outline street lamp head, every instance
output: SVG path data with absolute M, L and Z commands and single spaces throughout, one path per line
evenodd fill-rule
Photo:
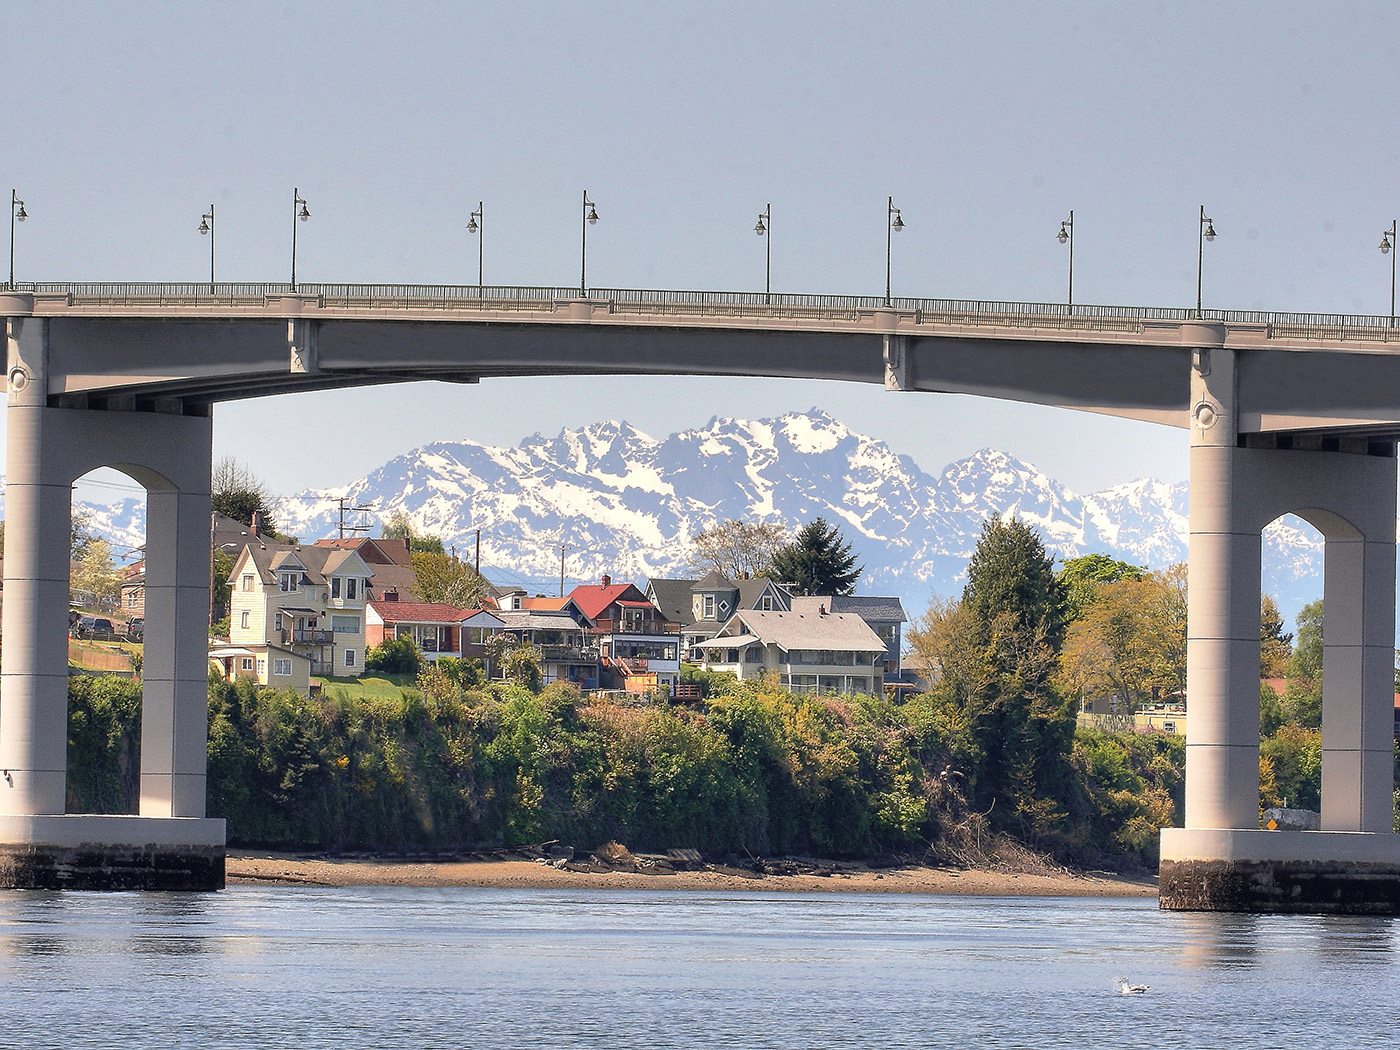
M 303 201 L 298 217 L 301 221 L 305 222 L 311 217 L 305 201 Z
M 761 213 L 754 228 L 754 232 L 759 236 L 763 236 L 766 232 L 767 228 L 765 224 L 763 215 Z
M 468 231 L 474 234 L 478 231 L 479 227 L 477 223 L 474 214 L 470 219 L 467 227 Z
M 1061 244 L 1065 244 L 1069 240 L 1069 235 L 1065 223 L 1061 223 L 1059 231 L 1057 235 L 1057 239 Z
M 590 205 L 590 209 L 587 218 L 587 222 L 591 225 L 596 224 L 599 220 L 599 216 L 594 206 Z
M 902 216 L 899 210 L 895 209 L 894 219 L 890 227 L 896 232 L 900 232 L 904 229 L 905 225 L 902 220 Z
M 206 235 L 210 232 L 210 228 L 206 218 L 202 218 L 200 226 L 198 228 L 198 232 L 202 235 Z
M 1209 219 L 1205 220 L 1207 224 L 1204 235 L 1206 241 L 1213 241 L 1216 237 L 1216 232 L 1213 226 L 1213 220 Z
M 1383 231 L 1382 239 L 1379 245 L 1379 250 L 1384 254 L 1388 254 L 1391 250 L 1392 246 L 1389 237 L 1389 231 Z
M 28 217 L 23 201 L 18 201 L 18 210 L 15 217 L 19 222 L 25 221 Z

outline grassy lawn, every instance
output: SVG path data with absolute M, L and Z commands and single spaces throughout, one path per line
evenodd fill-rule
M 341 691 L 351 696 L 359 696 L 371 698 L 395 698 L 403 688 L 412 687 L 415 682 L 415 676 L 411 674 L 398 674 L 377 673 L 358 678 L 326 677 L 312 677 L 312 684 L 319 684 L 325 692 Z
M 142 645 L 132 643 L 69 639 L 69 663 L 71 668 L 100 673 L 120 673 L 129 674 L 131 670 L 131 656 L 142 652 Z

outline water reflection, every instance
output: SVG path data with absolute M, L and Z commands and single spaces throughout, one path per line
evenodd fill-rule
M 1183 959 L 1188 966 L 1199 969 L 1247 969 L 1257 966 L 1260 948 L 1260 923 L 1265 917 L 1259 915 L 1205 912 L 1179 912 L 1171 916 L 1183 933 Z
M 1317 916 L 1315 920 L 1316 941 L 1319 954 L 1345 962 L 1391 964 L 1396 950 L 1397 919 L 1377 916 Z

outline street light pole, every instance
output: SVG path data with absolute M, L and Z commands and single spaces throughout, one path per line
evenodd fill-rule
M 307 206 L 307 201 L 300 197 L 298 189 L 294 187 L 291 269 L 291 289 L 294 293 L 297 287 L 296 272 L 297 232 L 297 221 L 306 221 L 311 217 Z M 300 204 L 300 211 L 296 210 Z
M 1393 220 L 1392 225 L 1389 229 L 1383 232 L 1380 250 L 1383 254 L 1390 254 L 1392 265 L 1390 302 L 1390 327 L 1394 329 L 1396 320 L 1396 255 L 1400 253 L 1391 251 L 1396 246 L 1397 232 L 1397 221 Z
M 1069 217 L 1060 224 L 1060 228 L 1057 238 L 1062 244 L 1068 243 L 1068 306 L 1073 307 L 1073 278 L 1074 274 L 1073 251 L 1073 241 L 1074 213 L 1072 208 L 1069 213 Z
M 587 231 L 589 225 L 596 224 L 599 220 L 594 203 L 590 201 L 586 189 L 583 192 L 583 211 L 582 234 L 581 263 L 580 298 L 586 297 L 586 253 Z
M 902 232 L 904 225 L 900 209 L 894 207 L 892 197 L 888 198 L 886 259 L 887 265 L 885 298 L 884 302 L 887 307 L 891 305 L 891 232 Z
M 1205 215 L 1204 205 L 1201 205 L 1199 215 L 1198 262 L 1198 291 L 1196 309 L 1197 318 L 1202 317 L 1202 282 L 1203 260 L 1203 246 L 1206 241 L 1213 241 L 1216 236 L 1212 219 Z
M 202 220 L 197 232 L 203 235 L 208 235 L 210 240 L 210 293 L 214 295 L 215 287 L 215 205 L 211 203 L 208 213 L 202 215 Z
M 766 205 L 764 212 L 759 213 L 757 224 L 754 232 L 761 237 L 767 235 L 765 277 L 765 304 L 771 303 L 771 202 Z
M 8 288 L 12 291 L 15 287 L 14 273 L 15 227 L 16 221 L 21 222 L 25 221 L 28 217 L 24 202 L 17 197 L 17 190 L 12 188 L 12 201 L 10 231 L 9 260 L 9 277 Z
M 479 251 L 478 280 L 478 297 L 483 298 L 484 246 L 484 202 L 479 202 L 478 209 L 470 213 L 467 228 L 469 232 L 479 235 L 478 242 Z

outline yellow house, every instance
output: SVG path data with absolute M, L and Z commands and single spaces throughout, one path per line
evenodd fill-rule
M 261 685 L 307 693 L 310 688 L 310 661 L 306 655 L 292 650 L 270 645 L 229 645 L 212 647 L 209 654 L 211 664 L 216 666 L 226 681 L 233 682 L 241 678 L 249 679 Z
M 308 661 L 311 675 L 357 677 L 362 673 L 365 644 L 365 610 L 371 571 L 355 550 L 279 543 L 262 536 L 253 536 L 240 549 L 230 573 L 230 644 L 255 650 L 273 646 L 302 656 Z

